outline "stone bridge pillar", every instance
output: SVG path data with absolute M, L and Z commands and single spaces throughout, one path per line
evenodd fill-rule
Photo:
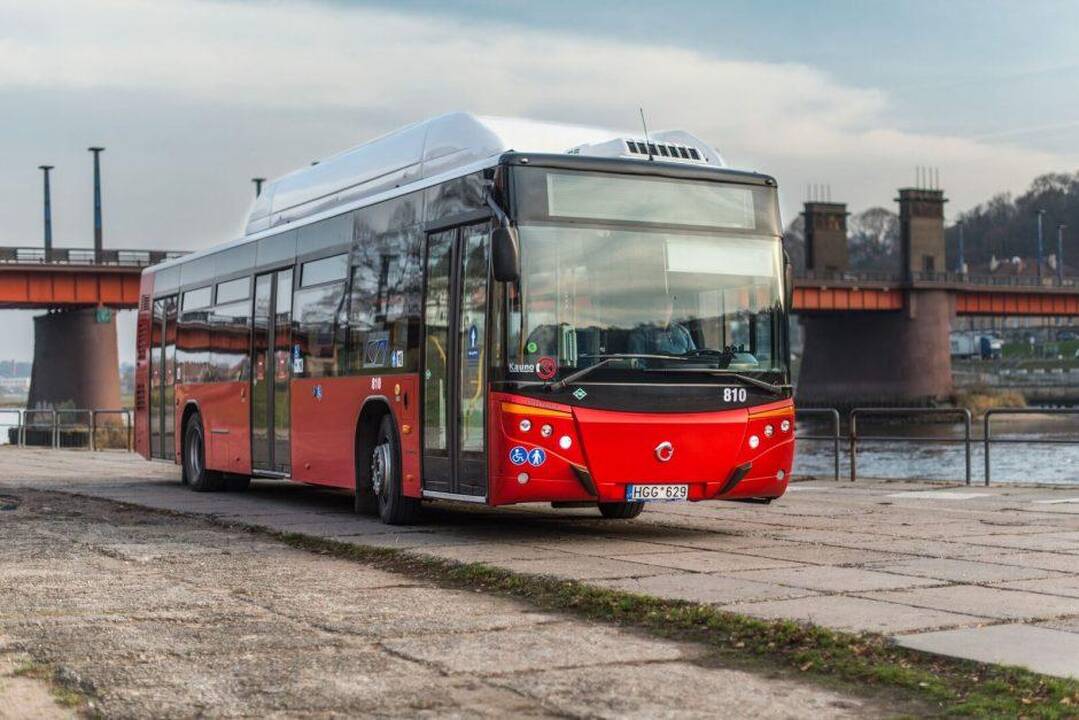
M 118 353 L 115 313 L 99 315 L 96 308 L 55 311 L 34 318 L 35 335 L 33 364 L 27 408 L 117 409 L 121 407 Z
M 900 273 L 907 291 L 903 310 L 890 312 L 838 312 L 803 316 L 805 343 L 797 390 L 797 401 L 804 404 L 849 407 L 861 404 L 926 404 L 946 398 L 953 392 L 949 337 L 955 310 L 954 296 L 945 290 L 915 288 L 915 273 L 945 271 L 945 251 L 942 190 L 901 189 L 899 193 L 902 268 Z M 809 230 L 812 204 L 806 204 L 807 258 L 813 247 Z M 826 269 L 816 262 L 817 271 Z
M 818 273 L 843 272 L 849 269 L 846 205 L 842 203 L 822 202 L 807 202 L 804 206 L 805 247 L 806 269 Z

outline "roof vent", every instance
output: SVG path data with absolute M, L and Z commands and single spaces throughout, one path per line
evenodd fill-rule
M 651 159 L 658 162 L 670 162 L 684 164 L 723 166 L 723 162 L 714 151 L 707 147 L 660 137 L 658 133 L 648 139 L 640 138 L 619 138 L 603 142 L 577 146 L 569 150 L 569 154 L 598 157 L 613 157 L 635 159 Z M 685 139 L 686 133 L 678 133 L 680 141 Z

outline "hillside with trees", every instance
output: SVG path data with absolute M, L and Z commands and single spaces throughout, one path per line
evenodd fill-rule
M 1043 230 L 1045 259 L 1056 253 L 1058 224 L 1064 223 L 1064 256 L 1069 269 L 1079 266 L 1079 173 L 1047 173 L 1035 179 L 1028 190 L 1018 197 L 1003 192 L 956 217 L 949 216 L 945 233 L 948 253 L 948 269 L 956 269 L 957 263 L 959 229 L 955 221 L 963 221 L 965 259 L 970 272 L 988 272 L 992 257 L 999 260 L 1016 256 L 1030 260 L 1036 256 L 1037 210 L 1044 209 Z M 899 270 L 899 217 L 895 211 L 880 207 L 874 207 L 848 217 L 850 260 L 853 270 Z M 799 215 L 784 232 L 784 244 L 798 269 L 804 268 L 804 221 Z

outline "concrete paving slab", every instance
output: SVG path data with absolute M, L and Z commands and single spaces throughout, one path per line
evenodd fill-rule
M 766 619 L 790 619 L 853 632 L 869 632 L 887 634 L 904 633 L 950 627 L 970 626 L 986 622 L 987 618 L 960 613 L 924 609 L 858 597 L 829 595 L 784 600 L 737 604 L 726 608 L 732 611 Z
M 532 546 L 545 550 L 555 550 L 568 553 L 598 557 L 616 557 L 625 555 L 655 553 L 667 551 L 668 547 L 664 545 L 650 542 L 617 538 L 609 538 L 600 536 L 592 538 L 587 537 L 555 538 L 548 538 L 541 541 L 528 541 Z
M 753 555 L 737 554 L 728 552 L 687 550 L 680 552 L 670 552 L 654 554 L 627 555 L 619 558 L 631 562 L 703 573 L 712 573 L 744 570 L 795 567 L 798 563 Z
M 982 662 L 1023 666 L 1035 672 L 1062 677 L 1079 678 L 1079 634 L 1025 624 L 1004 624 L 906 636 L 898 639 L 900 645 L 921 651 Z
M 997 587 L 1063 596 L 1073 598 L 1079 598 L 1079 575 L 1071 575 L 1040 579 L 1005 582 L 994 585 Z
M 1079 599 L 1021 591 L 971 585 L 951 585 L 938 587 L 865 593 L 865 597 L 917 607 L 967 613 L 1004 620 L 1034 620 L 1079 614 Z
M 486 544 L 442 545 L 415 548 L 416 554 L 465 563 L 487 563 L 514 560 L 563 559 L 573 558 L 573 555 L 559 550 L 539 548 L 533 545 L 509 543 L 492 545 Z
M 823 566 L 803 566 L 797 567 L 763 570 L 743 571 L 730 574 L 740 578 L 824 592 L 844 593 L 878 590 L 928 586 L 941 583 L 940 581 L 924 578 L 892 574 L 859 568 Z
M 1028 568 L 1038 568 L 1044 570 L 1055 570 L 1059 572 L 1079 573 L 1079 555 L 1070 555 L 1066 553 L 1001 553 L 997 552 L 992 555 L 986 556 L 985 560 L 1002 563 L 1000 565 L 1013 565 Z
M 1037 626 L 1074 633 L 1079 633 L 1079 616 L 1074 617 L 1058 618 L 1038 623 Z
M 815 594 L 811 591 L 729 576 L 694 574 L 674 574 L 632 579 L 598 581 L 593 584 L 636 593 L 669 599 L 693 602 L 724 605 L 733 603 L 782 598 L 804 597 Z
M 1075 553 L 1079 558 L 1079 539 L 1059 537 L 1057 533 L 1047 532 L 1034 535 L 1022 534 L 994 534 L 978 536 L 968 536 L 963 538 L 966 544 L 1020 550 L 1049 551 Z
M 467 635 L 433 633 L 413 638 L 390 639 L 381 644 L 395 654 L 436 667 L 443 673 L 467 675 L 477 673 L 493 675 L 570 667 L 578 668 L 624 662 L 652 662 L 684 659 L 700 653 L 699 649 L 670 642 L 658 641 L 626 632 L 613 634 L 609 627 L 579 623 L 554 623 L 543 626 Z
M 893 561 L 902 561 L 911 557 L 903 554 L 868 550 L 857 548 L 844 548 L 825 545 L 806 544 L 797 545 L 757 548 L 747 548 L 738 551 L 742 553 L 805 564 L 842 566 L 847 565 L 863 565 Z
M 719 708 L 736 709 L 737 718 L 748 720 L 802 720 L 806 718 L 861 718 L 874 716 L 876 709 L 825 690 L 813 689 L 778 678 L 764 678 L 745 672 L 720 668 L 705 668 L 682 662 L 667 662 L 646 666 L 635 665 L 616 668 L 610 676 L 572 669 L 528 673 L 500 678 L 496 682 L 568 717 L 586 717 L 633 720 L 647 720 L 678 717 L 687 720 L 711 720 L 724 714 Z M 603 709 L 596 713 L 597 705 Z
M 1051 570 L 980 561 L 939 558 L 916 558 L 897 562 L 873 563 L 871 567 L 878 571 L 930 578 L 958 583 L 971 583 L 978 584 L 1052 577 L 1061 575 Z
M 627 578 L 667 574 L 675 571 L 669 568 L 614 559 L 568 555 L 564 557 L 517 560 L 490 561 L 489 564 L 515 572 L 551 576 L 565 579 L 584 580 L 619 578 Z

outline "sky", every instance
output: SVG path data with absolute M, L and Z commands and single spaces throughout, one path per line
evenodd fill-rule
M 796 218 L 808 184 L 825 185 L 854 212 L 873 206 L 893 207 L 896 188 L 914 183 L 916 166 L 937 167 L 951 217 L 1001 191 L 1021 191 L 1039 173 L 1079 170 L 1079 2 L 780 0 L 631 2 L 399 0 L 395 2 L 206 0 L 0 0 L 0 245 L 40 245 L 42 236 L 40 164 L 53 164 L 54 244 L 81 248 L 92 244 L 92 166 L 88 146 L 102 144 L 104 231 L 106 247 L 197 249 L 237 236 L 253 196 L 252 177 L 279 175 L 416 120 L 453 110 L 636 129 L 642 107 L 651 129 L 683 128 L 710 141 L 732 166 L 771 173 L 780 183 L 784 221 Z M 0 312 L 0 358 L 31 358 L 32 324 L 27 313 Z M 127 312 L 120 320 L 121 359 L 133 358 L 133 320 Z

